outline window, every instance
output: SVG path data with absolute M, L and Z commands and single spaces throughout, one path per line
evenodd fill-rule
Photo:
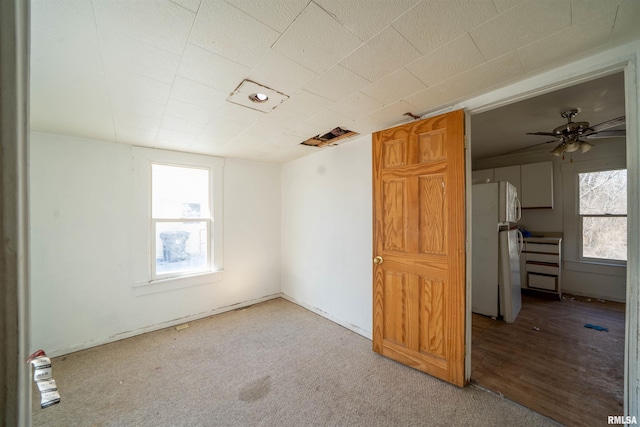
M 192 286 L 211 285 L 223 280 L 224 263 L 223 256 L 224 213 L 223 206 L 223 188 L 224 158 L 142 147 L 132 147 L 135 174 L 134 189 L 134 214 L 131 223 L 132 271 L 135 294 L 140 296 L 179 289 Z
M 579 200 L 578 213 L 579 217 L 581 258 L 622 262 L 627 259 L 627 169 L 617 169 L 593 172 L 578 173 L 578 194 Z
M 159 164 L 152 164 L 152 175 L 151 196 L 152 200 L 151 217 L 153 246 L 152 251 L 152 278 L 160 278 L 202 272 L 210 270 L 211 262 L 211 228 L 210 171 L 205 168 L 190 167 Z

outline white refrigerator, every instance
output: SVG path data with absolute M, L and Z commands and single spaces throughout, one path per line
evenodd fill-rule
M 496 318 L 500 316 L 507 322 L 513 323 L 521 309 L 520 264 L 520 255 L 523 243 L 521 231 L 509 228 L 520 220 L 521 208 L 515 187 L 507 181 L 472 185 L 472 312 Z

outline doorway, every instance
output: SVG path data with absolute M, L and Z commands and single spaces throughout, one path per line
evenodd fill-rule
M 588 121 L 593 125 L 625 115 L 625 84 L 623 72 L 608 74 L 537 96 L 472 115 L 471 170 L 483 170 L 541 162 L 553 161 L 553 207 L 525 210 L 519 226 L 529 233 L 563 238 L 568 245 L 563 247 L 561 264 L 563 273 L 562 281 L 554 286 L 561 292 L 529 292 L 522 295 L 523 308 L 515 322 L 511 324 L 476 314 L 472 314 L 472 357 L 470 369 L 471 381 L 566 424 L 580 424 L 581 416 L 588 420 L 600 419 L 604 422 L 607 415 L 623 415 L 624 379 L 625 306 L 627 286 L 626 266 L 621 263 L 602 270 L 595 269 L 597 263 L 584 258 L 576 244 L 576 234 L 571 216 L 576 207 L 570 203 L 572 176 L 581 166 L 606 168 L 609 163 L 625 165 L 627 143 L 625 138 L 589 139 L 590 150 L 564 153 L 556 157 L 548 153 L 559 144 L 558 139 L 547 135 L 524 135 L 528 132 L 549 132 L 563 124 L 562 111 L 577 107 L 581 116 L 573 120 Z M 605 327 L 610 324 L 609 332 L 583 327 L 587 324 Z M 604 370 L 608 373 L 604 380 L 593 373 Z M 521 278 L 526 287 L 528 277 L 524 273 Z M 624 131 L 625 125 L 610 128 Z M 593 405 L 594 398 L 603 405 Z M 588 285 L 593 280 L 601 285 Z M 546 377 L 539 372 L 550 372 Z

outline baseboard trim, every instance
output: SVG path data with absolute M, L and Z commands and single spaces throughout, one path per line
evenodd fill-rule
M 206 318 L 211 316 L 246 307 L 281 297 L 281 293 L 269 295 L 218 308 L 205 312 L 163 322 L 157 324 L 118 334 L 87 342 L 64 349 L 47 350 L 48 357 L 56 357 L 84 350 L 139 335 L 176 326 L 181 324 Z
M 372 341 L 372 332 L 363 329 L 355 325 L 345 322 L 322 310 L 297 300 L 291 296 L 281 293 L 280 297 L 290 302 L 308 310 L 327 319 L 328 320 L 354 332 Z
M 586 293 L 569 289 L 563 288 L 562 291 L 563 295 L 566 294 L 588 298 L 595 299 L 601 299 L 612 302 L 622 303 L 626 303 L 626 299 L 621 299 L 607 295 L 599 295 Z
M 279 298 L 282 298 L 288 301 L 325 318 L 330 321 L 348 329 L 370 340 L 372 339 L 372 333 L 357 326 L 344 321 L 318 308 L 302 302 L 290 296 L 283 293 L 277 293 L 217 308 L 203 313 L 191 315 L 126 332 L 94 340 L 77 345 L 62 349 L 47 350 L 48 357 L 57 357 L 73 353 L 128 338 L 194 321 L 230 311 L 243 308 L 263 302 Z

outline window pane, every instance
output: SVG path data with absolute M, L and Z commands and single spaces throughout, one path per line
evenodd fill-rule
M 208 221 L 180 222 L 164 222 L 158 221 L 155 226 L 156 252 L 155 256 L 156 264 L 156 275 L 172 272 L 199 271 L 208 269 L 207 243 L 208 229 Z
M 627 214 L 627 170 L 611 170 L 609 171 L 582 173 L 579 174 L 579 194 L 580 198 L 579 207 L 579 213 L 583 215 L 596 214 Z
M 209 171 L 206 169 L 152 164 L 152 218 L 209 218 Z
M 618 260 L 627 260 L 627 217 L 583 217 L 582 227 L 583 257 L 594 258 Z

